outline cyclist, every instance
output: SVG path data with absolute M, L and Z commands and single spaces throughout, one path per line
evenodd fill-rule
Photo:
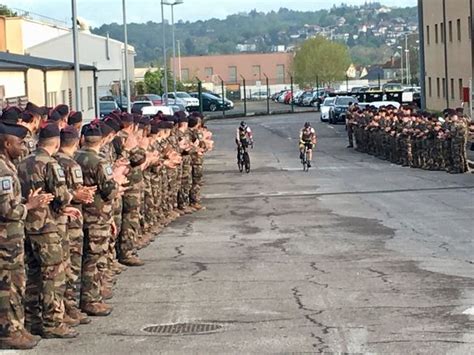
M 243 121 L 242 121 L 237 129 L 236 136 L 236 143 L 238 147 L 239 153 L 241 148 L 247 149 L 249 145 L 253 145 L 253 135 L 251 130 L 249 126 Z
M 300 150 L 300 159 L 303 160 L 304 156 L 304 150 L 306 146 L 309 155 L 307 165 L 308 163 L 308 167 L 311 167 L 312 155 L 312 151 L 316 144 L 317 140 L 316 134 L 315 130 L 311 126 L 310 122 L 306 122 L 303 129 L 300 132 L 300 142 L 299 146 Z

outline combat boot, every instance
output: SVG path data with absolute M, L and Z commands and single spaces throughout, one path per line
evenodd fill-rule
M 63 323 L 70 327 L 77 327 L 80 323 L 81 322 L 77 319 L 73 318 L 66 313 L 65 314 L 63 318 Z
M 82 311 L 86 313 L 87 315 L 92 316 L 108 316 L 111 312 L 113 308 L 113 307 L 102 302 L 96 302 L 92 303 L 86 303 L 81 306 Z
M 191 205 L 191 207 L 198 211 L 201 210 L 205 210 L 206 208 L 202 206 L 202 205 L 198 203 L 195 203 Z
M 78 336 L 79 334 L 78 332 L 70 327 L 64 323 L 56 327 L 43 327 L 42 336 L 44 338 L 50 339 L 51 338 L 74 338 Z
M 25 336 L 25 337 L 33 340 L 34 341 L 39 342 L 41 340 L 41 336 L 37 335 L 34 335 L 30 333 L 27 329 L 23 329 L 19 331 Z
M 139 266 L 143 266 L 144 264 L 144 262 L 136 256 L 133 255 L 126 258 L 120 260 L 120 263 L 125 264 L 123 265 L 134 267 Z
M 103 299 L 108 300 L 113 298 L 113 293 L 111 287 L 103 287 L 101 290 L 101 295 Z
M 86 314 L 81 312 L 76 306 L 72 307 L 71 307 L 66 310 L 67 315 L 71 318 L 79 321 L 80 324 L 88 324 L 91 322 L 90 318 L 88 318 Z
M 31 337 L 27 336 L 24 332 L 20 331 L 15 331 L 7 337 L 0 337 L 0 349 L 14 349 L 23 350 L 32 349 L 38 344 L 39 340 L 36 340 Z

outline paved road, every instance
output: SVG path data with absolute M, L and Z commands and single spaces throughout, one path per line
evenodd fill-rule
M 81 337 L 70 341 L 44 340 L 33 353 L 61 354 L 65 353 L 142 354 L 162 352 L 191 353 L 330 352 L 386 354 L 461 354 L 474 353 L 474 316 L 462 313 L 474 306 L 474 247 L 472 243 L 474 207 L 474 178 L 472 174 L 456 175 L 403 168 L 345 148 L 344 128 L 318 123 L 319 143 L 314 169 L 307 173 L 301 172 L 296 150 L 298 128 L 307 120 L 316 120 L 316 114 L 256 118 L 249 121 L 256 135 L 256 147 L 251 153 L 253 171 L 248 175 L 236 172 L 233 138 L 237 120 L 215 121 L 209 123 L 216 135 L 216 150 L 207 161 L 205 190 L 207 210 L 174 223 L 154 244 L 140 254 L 147 263 L 144 267 L 127 270 L 120 278 L 113 303 L 116 309 L 110 317 L 97 319 L 90 325 L 80 327 Z M 214 333 L 182 336 L 164 336 L 143 332 L 145 326 L 177 322 L 204 322 L 222 325 L 222 329 Z

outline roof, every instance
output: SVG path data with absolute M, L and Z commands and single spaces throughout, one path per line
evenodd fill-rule
M 26 55 L 22 55 L 9 53 L 5 52 L 0 52 L 0 62 L 20 65 L 25 66 L 28 68 L 38 69 L 47 71 L 50 70 L 74 70 L 74 64 L 70 62 L 60 61 Z M 85 65 L 80 65 L 80 70 L 96 70 L 95 66 Z
M 28 67 L 23 65 L 0 61 L 0 71 L 24 71 L 28 70 Z

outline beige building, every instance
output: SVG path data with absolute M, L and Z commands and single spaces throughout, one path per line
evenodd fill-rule
M 473 0 L 418 0 L 420 19 L 421 38 L 423 42 L 425 78 L 424 88 L 427 108 L 434 110 L 442 110 L 447 107 L 460 107 L 463 102 L 463 92 L 469 85 L 472 75 L 472 55 L 471 16 Z
M 47 59 L 43 58 L 0 52 L 0 100 L 5 105 L 31 101 L 38 105 L 43 106 L 53 107 L 59 104 L 65 104 L 75 108 L 74 96 L 74 67 L 73 63 Z M 80 77 L 81 83 L 81 93 L 82 101 L 80 106 L 85 118 L 89 120 L 96 117 L 96 68 L 92 66 L 81 65 Z

